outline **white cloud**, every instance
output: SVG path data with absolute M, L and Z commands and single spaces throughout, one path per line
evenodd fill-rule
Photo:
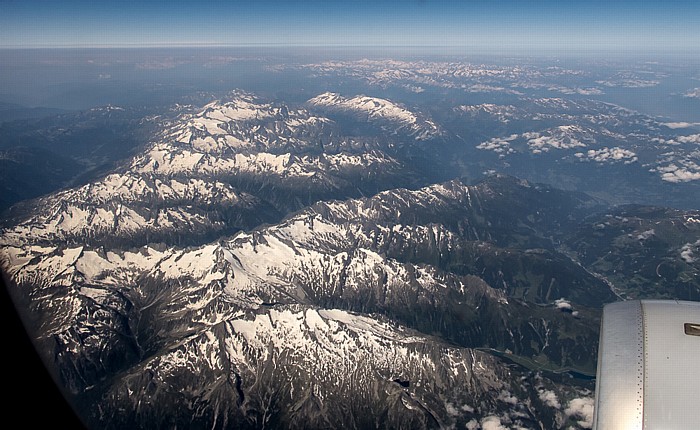
M 454 417 L 455 416 L 459 416 L 460 414 L 459 410 L 451 403 L 449 402 L 448 401 L 445 405 L 445 407 L 447 414 Z
M 561 149 L 569 149 L 577 147 L 584 147 L 587 145 L 581 141 L 586 140 L 590 142 L 596 142 L 593 138 L 588 136 L 588 132 L 576 125 L 566 125 L 556 127 L 546 130 L 544 134 L 536 132 L 523 133 L 522 137 L 529 140 L 527 142 L 533 153 L 547 152 L 550 148 Z
M 683 97 L 690 98 L 695 98 L 700 99 L 700 87 L 696 88 L 692 88 L 694 89 L 689 90 L 683 94 Z
M 512 404 L 514 405 L 518 403 L 518 399 L 514 396 L 512 396 L 510 392 L 504 390 L 499 394 L 498 399 L 506 403 Z
M 649 75 L 641 76 L 639 74 L 632 71 L 621 71 L 616 73 L 608 79 L 596 81 L 596 83 L 609 87 L 638 88 L 652 87 L 660 84 L 660 81 L 653 79 L 648 79 Z
M 544 390 L 539 392 L 539 398 L 547 405 L 553 408 L 560 409 L 561 405 L 557 396 L 553 391 L 549 390 Z
M 469 405 L 466 404 L 462 405 L 461 408 L 459 408 L 466 412 L 472 413 L 474 412 L 474 408 Z
M 573 310 L 573 307 L 569 301 L 563 298 L 562 298 L 555 300 L 554 304 L 557 309 L 564 310 Z
M 585 397 L 583 398 L 577 398 L 573 399 L 568 403 L 568 407 L 564 411 L 566 415 L 571 416 L 578 419 L 579 426 L 586 428 L 592 428 L 593 421 L 594 399 L 589 397 Z
M 671 139 L 656 138 L 652 139 L 652 141 L 668 145 L 694 144 L 700 144 L 700 134 L 691 134 L 693 135 L 678 136 Z
M 660 82 L 655 80 L 633 79 L 615 79 L 613 80 L 608 80 L 596 81 L 596 83 L 609 87 L 639 88 L 653 87 L 659 84 Z
M 177 59 L 173 57 L 166 57 L 168 58 L 157 59 L 153 59 L 143 62 L 135 64 L 136 69 L 145 70 L 162 70 L 171 69 L 184 64 L 188 64 L 190 62 L 189 60 Z
M 518 138 L 518 134 L 513 134 L 507 137 L 501 137 L 493 138 L 476 146 L 477 149 L 488 150 L 493 151 L 497 153 L 511 153 L 515 151 L 510 147 L 510 142 Z
M 692 134 L 694 135 L 681 136 L 677 136 L 676 140 L 681 143 L 689 143 L 700 144 L 700 134 Z
M 601 89 L 594 87 L 585 88 L 577 87 L 568 87 L 557 85 L 549 86 L 548 90 L 560 92 L 560 93 L 572 95 L 572 94 L 591 95 L 600 95 L 605 93 Z
M 695 180 L 700 180 L 700 166 L 692 162 L 686 162 L 684 167 L 680 167 L 673 163 L 667 166 L 659 167 L 657 171 L 661 172 L 661 178 L 665 181 L 674 183 L 689 182 Z
M 482 419 L 481 424 L 483 430 L 506 430 L 506 427 L 502 425 L 500 418 L 497 416 L 489 416 Z
M 661 123 L 661 125 L 665 126 L 672 129 L 688 128 L 689 127 L 700 126 L 700 123 L 679 122 L 670 122 L 666 123 Z
M 551 149 L 568 149 L 580 147 L 586 147 L 588 143 L 595 143 L 595 139 L 592 134 L 592 132 L 577 125 L 564 125 L 545 130 L 541 132 L 532 131 L 519 134 L 513 134 L 507 137 L 501 137 L 493 138 L 478 145 L 478 149 L 492 150 L 492 151 L 503 154 L 509 154 L 515 152 L 512 147 L 516 140 L 524 139 L 528 148 L 532 153 L 537 154 L 547 152 Z
M 625 164 L 630 164 L 636 162 L 638 158 L 635 152 L 618 147 L 609 148 L 605 147 L 598 150 L 590 150 L 585 153 L 576 153 L 575 156 L 583 160 L 588 160 L 600 163 L 607 163 L 605 162 L 613 163 L 622 162 Z
M 474 430 L 479 429 L 480 426 L 477 420 L 475 419 L 471 419 L 470 421 L 466 423 L 466 428 L 469 430 Z
M 654 229 L 650 229 L 639 234 L 637 237 L 638 240 L 646 240 L 653 236 L 655 234 L 655 230 Z
M 685 154 L 679 151 L 673 151 L 663 154 L 664 158 L 657 161 L 656 167 L 651 168 L 650 171 L 659 173 L 662 180 L 674 183 L 687 182 L 695 180 L 700 180 L 700 165 L 695 161 L 700 161 L 700 148 Z
M 696 260 L 695 259 L 693 255 L 692 249 L 686 245 L 681 250 L 681 258 L 687 263 L 692 263 Z
M 475 84 L 467 86 L 463 86 L 463 88 L 472 93 L 480 93 L 497 92 L 501 92 L 514 95 L 522 95 L 522 93 L 518 91 L 502 87 L 489 85 L 485 84 Z
M 684 245 L 681 249 L 680 254 L 682 259 L 687 263 L 691 263 L 695 262 L 697 258 L 695 257 L 694 252 L 696 251 L 700 251 L 700 239 L 694 243 L 688 243 Z

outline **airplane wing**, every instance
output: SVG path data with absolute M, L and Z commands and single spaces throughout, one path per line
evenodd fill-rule
M 700 302 L 665 300 L 638 300 L 613 303 L 605 306 L 601 326 L 596 384 L 596 398 L 593 429 L 612 430 L 700 429 Z

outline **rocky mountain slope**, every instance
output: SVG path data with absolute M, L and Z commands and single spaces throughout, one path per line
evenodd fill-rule
M 295 427 L 306 421 L 329 427 L 369 417 L 387 424 L 431 427 L 498 416 L 505 420 L 521 414 L 536 397 L 537 389 L 513 383 L 506 367 L 495 358 L 467 348 L 492 348 L 538 359 L 555 367 L 578 366 L 589 369 L 595 357 L 596 315 L 588 309 L 613 298 L 607 285 L 564 258 L 553 259 L 552 252 L 501 248 L 472 236 L 493 239 L 501 229 L 485 224 L 482 214 L 502 198 L 492 190 L 531 187 L 505 177 L 473 187 L 454 182 L 415 191 L 399 190 L 382 193 L 369 199 L 317 204 L 276 224 L 193 249 L 145 247 L 129 250 L 105 249 L 104 244 L 43 246 L 6 235 L 3 256 L 4 268 L 27 297 L 46 352 L 54 351 L 54 364 L 80 404 L 99 405 L 103 414 L 92 418 L 126 426 L 140 424 L 170 424 L 191 418 L 192 424 L 231 423 L 259 426 L 269 420 Z M 516 281 L 510 286 L 505 278 L 491 286 L 467 267 L 453 268 L 453 261 L 500 252 L 509 254 L 542 279 L 537 293 L 523 294 Z M 377 409 L 335 411 L 354 394 L 370 397 L 356 407 Z M 575 208 L 582 202 L 577 197 L 541 209 L 542 214 Z M 554 301 L 564 295 L 573 298 L 581 313 L 562 312 Z M 503 393 L 523 392 L 524 403 L 499 400 Z M 577 285 L 560 284 L 547 270 L 576 279 Z M 174 407 L 183 413 L 160 423 L 161 411 Z M 485 262 L 481 273 L 503 273 L 496 264 Z M 544 419 L 530 411 L 529 426 Z M 153 399 L 149 406 L 138 405 L 145 396 Z M 377 357 L 393 357 L 390 363 L 377 362 Z M 126 407 L 136 413 L 124 415 L 118 412 Z M 474 356 L 488 364 L 473 364 Z M 461 207 L 462 219 L 452 218 Z
M 600 308 L 625 293 L 621 272 L 661 257 L 657 290 L 678 293 L 677 278 L 686 279 L 681 290 L 696 288 L 696 211 L 671 211 L 642 208 L 612 209 L 591 196 L 495 174 L 473 185 L 457 179 L 429 185 L 410 157 L 421 152 L 431 123 L 390 102 L 328 95 L 299 107 L 265 101 L 250 93 L 234 92 L 230 98 L 163 118 L 158 132 L 140 152 L 105 177 L 22 204 L 12 209 L 0 234 L 0 263 L 12 293 L 48 365 L 90 426 L 118 428 L 183 426 L 196 428 L 333 427 L 486 428 L 491 425 L 531 428 L 590 427 L 591 381 L 560 376 L 590 374 L 595 370 Z M 369 107 L 369 122 L 381 117 L 380 138 L 343 134 L 343 126 L 311 109 L 328 110 L 329 100 L 355 112 Z M 579 130 L 559 129 L 572 145 Z M 666 266 L 682 268 L 672 276 L 664 276 Z M 391 144 L 399 136 L 406 144 L 399 150 Z M 645 247 L 636 254 L 627 253 L 637 242 Z

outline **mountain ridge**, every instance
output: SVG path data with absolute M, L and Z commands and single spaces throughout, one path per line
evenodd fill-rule
M 633 236 L 626 247 L 638 242 L 652 244 L 645 231 L 628 230 L 629 221 L 648 218 L 642 225 L 656 223 L 668 213 L 647 208 L 612 209 L 598 198 L 496 173 L 470 185 L 466 179 L 429 183 L 406 155 L 425 154 L 425 143 L 410 129 L 383 130 L 389 140 L 370 139 L 362 135 L 336 137 L 336 121 L 299 109 L 261 100 L 249 93 L 234 93 L 232 101 L 218 101 L 162 120 L 160 132 L 121 168 L 85 185 L 24 203 L 0 232 L 0 264 L 40 351 L 90 425 L 116 427 L 187 425 L 193 427 L 336 427 L 347 425 L 421 428 L 485 425 L 492 421 L 522 427 L 564 428 L 576 424 L 578 411 L 569 413 L 561 405 L 590 404 L 591 381 L 574 380 L 566 383 L 544 373 L 545 370 L 573 370 L 590 374 L 595 367 L 601 306 L 635 290 L 609 270 L 608 250 L 596 235 L 602 225 L 618 238 Z M 682 269 L 683 278 L 697 266 L 694 224 L 697 213 L 678 210 L 664 228 L 670 232 L 657 248 L 649 247 L 649 258 L 662 257 Z M 399 149 L 391 141 L 399 135 L 407 139 Z M 677 231 L 691 232 L 688 241 L 679 241 Z M 659 282 L 667 289 L 676 279 L 670 276 Z M 691 277 L 683 285 L 691 291 L 696 285 Z

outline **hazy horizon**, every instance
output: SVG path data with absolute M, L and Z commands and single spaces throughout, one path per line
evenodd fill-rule
M 292 47 L 442 47 L 477 51 L 566 53 L 571 52 L 697 52 L 700 38 L 700 5 L 691 1 L 655 2 L 649 1 L 587 2 L 521 1 L 472 2 L 424 1 L 398 2 L 387 1 L 333 2 L 216 2 L 194 3 L 182 1 L 104 2 L 67 1 L 59 3 L 36 1 L 0 2 L 0 48 L 64 48 L 87 47 L 95 48 L 152 47 L 232 47 L 255 46 Z

